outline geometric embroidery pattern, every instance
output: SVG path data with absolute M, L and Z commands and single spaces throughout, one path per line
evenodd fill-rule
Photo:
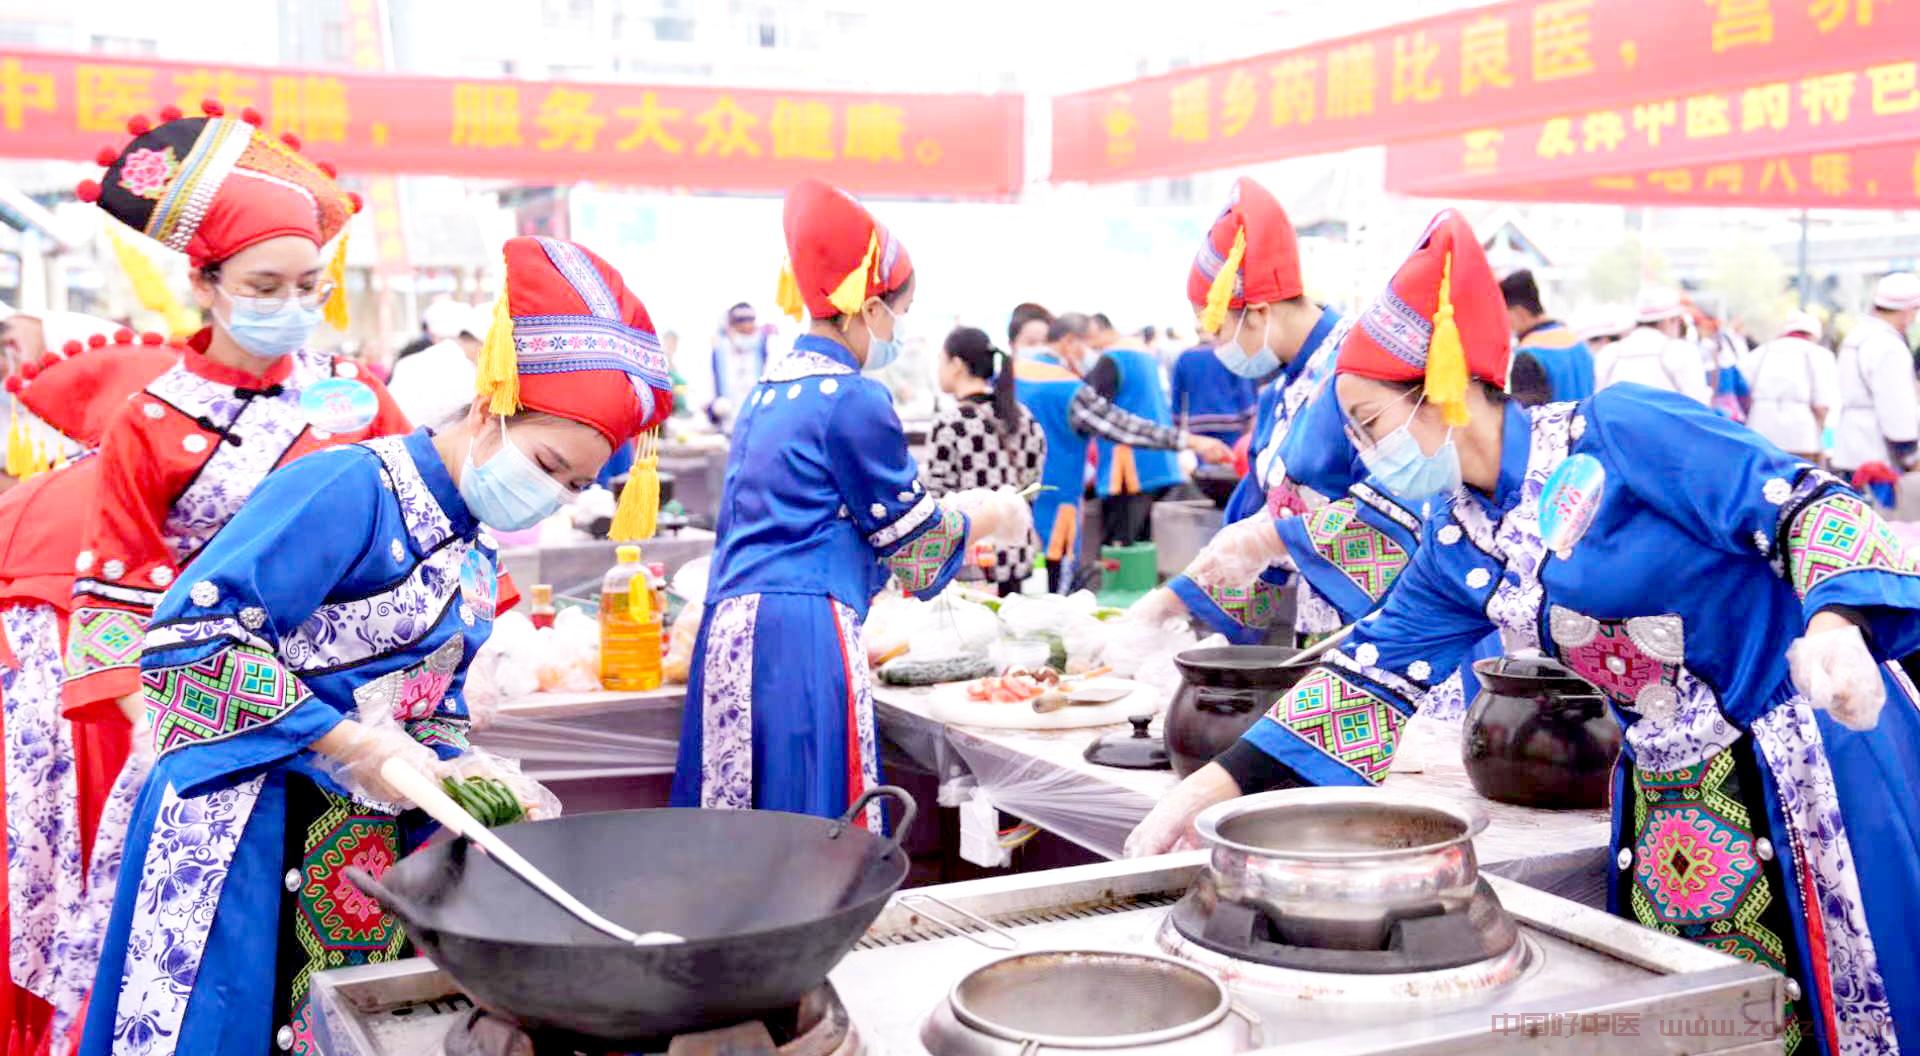
M 1249 588 L 1238 588 L 1207 584 L 1201 588 L 1208 598 L 1230 619 L 1242 627 L 1258 630 L 1270 626 L 1281 587 L 1260 579 Z
M 70 625 L 67 658 L 68 678 L 75 678 L 101 670 L 137 665 L 141 652 L 146 618 L 128 610 L 85 607 L 75 610 Z
M 181 746 L 223 738 L 273 722 L 310 696 L 309 691 L 271 653 L 254 646 L 235 645 L 196 663 L 146 673 L 143 677 L 157 753 L 164 753 Z
M 1788 536 L 1791 583 L 1802 599 L 1824 580 L 1846 572 L 1867 569 L 1901 573 L 1914 573 L 1917 568 L 1892 530 L 1857 497 L 1836 492 L 1804 508 L 1794 522 Z
M 1406 550 L 1389 537 L 1357 518 L 1349 505 L 1336 503 L 1324 506 L 1308 515 L 1306 530 L 1316 551 L 1349 579 L 1371 599 L 1378 601 L 1408 564 L 1409 556 Z
M 1632 846 L 1635 867 L 1628 884 L 1633 917 L 1643 926 L 1785 973 L 1790 951 L 1776 926 L 1786 907 L 1776 896 L 1765 864 L 1757 854 L 1757 833 L 1735 777 L 1737 750 L 1724 750 L 1695 766 L 1669 772 L 1633 771 Z M 1792 1001 L 1783 1015 L 1785 1051 L 1792 1054 L 1810 1034 Z
M 1664 664 L 1647 653 L 1632 639 L 1623 621 L 1597 621 L 1594 636 L 1588 641 L 1571 648 L 1562 643 L 1562 656 L 1570 669 L 1623 704 L 1632 706 L 1649 686 L 1670 685 L 1677 675 L 1677 665 Z
M 301 885 L 295 897 L 297 918 L 293 928 L 305 955 L 292 978 L 291 1006 L 297 1024 L 305 1026 L 312 1014 L 306 999 L 312 973 L 335 968 L 396 960 L 401 955 L 406 939 L 404 928 L 381 904 L 363 893 L 346 878 L 345 869 L 357 866 L 378 879 L 398 860 L 400 845 L 397 818 L 368 811 L 346 798 L 325 793 L 326 807 L 306 830 L 299 876 Z
M 955 551 L 964 543 L 966 528 L 965 518 L 957 511 L 941 508 L 940 520 L 933 526 L 885 559 L 907 593 L 918 593 L 937 581 L 940 571 Z
M 435 717 L 407 722 L 404 727 L 416 741 L 429 748 L 449 748 L 460 754 L 469 751 L 471 746 L 468 735 L 469 723 L 465 720 Z
M 1269 714 L 1301 739 L 1374 784 L 1384 779 L 1391 767 L 1398 731 L 1406 717 L 1391 705 L 1328 668 L 1317 668 L 1278 701 Z

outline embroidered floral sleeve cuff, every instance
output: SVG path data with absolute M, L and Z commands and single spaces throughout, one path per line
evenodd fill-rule
M 1186 607 L 1190 615 L 1213 631 L 1240 645 L 1259 644 L 1266 639 L 1282 593 L 1288 586 L 1287 572 L 1276 569 L 1268 572 L 1250 588 L 1243 589 L 1203 586 L 1183 574 L 1169 581 L 1167 585 Z
M 273 653 L 248 644 L 218 648 L 196 659 L 187 659 L 198 650 L 182 649 L 169 655 L 180 664 L 150 667 L 143 675 L 156 756 L 173 764 L 167 775 L 182 796 L 192 797 L 241 783 L 268 769 L 293 759 L 342 720 L 339 711 L 317 700 Z
M 71 719 L 136 691 L 140 685 L 140 662 L 146 625 L 152 609 L 137 610 L 109 605 L 80 605 L 74 609 L 69 625 L 65 662 L 66 681 L 62 689 L 63 712 Z
M 1344 499 L 1325 505 L 1303 517 L 1286 518 L 1278 522 L 1278 530 L 1302 577 L 1338 610 L 1343 622 L 1353 622 L 1375 607 L 1408 564 L 1410 548 L 1367 521 L 1354 499 Z
M 873 544 L 907 592 L 925 600 L 933 596 L 957 575 L 965 556 L 969 522 L 964 515 L 941 507 L 928 499 L 931 515 L 921 520 L 917 531 L 906 536 L 903 540 Z
M 1865 620 L 1862 628 L 1887 655 L 1902 655 L 1920 645 L 1920 623 L 1913 616 L 1920 608 L 1920 563 L 1880 515 L 1831 475 L 1809 467 L 1792 486 L 1790 497 L 1782 503 L 1774 545 L 1783 549 L 1783 559 L 1776 563 L 1801 599 L 1806 620 L 1824 609 L 1844 609 Z
M 456 758 L 471 750 L 468 720 L 444 716 L 406 721 L 404 725 L 407 732 L 423 745 L 434 750 L 444 761 Z
M 1408 699 L 1375 683 L 1359 672 L 1343 671 L 1326 664 L 1314 668 L 1245 734 L 1243 738 L 1314 786 L 1379 784 L 1390 770 L 1399 731 L 1414 710 Z

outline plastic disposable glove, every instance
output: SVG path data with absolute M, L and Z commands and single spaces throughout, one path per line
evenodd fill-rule
M 523 774 L 515 761 L 474 748 L 442 766 L 444 775 L 450 777 L 491 780 L 504 785 L 518 800 L 528 820 L 543 820 L 560 817 L 562 810 L 559 798 L 537 781 Z
M 968 516 L 970 526 L 969 545 L 985 542 L 1001 545 L 1015 545 L 1025 541 L 1032 527 L 1032 507 L 1010 486 L 993 489 L 977 488 L 956 492 L 942 499 L 942 505 Z
M 1186 575 L 1201 586 L 1216 589 L 1247 589 L 1274 563 L 1285 557 L 1286 549 L 1277 532 L 1273 517 L 1257 514 L 1221 528 L 1187 567 Z
M 1208 764 L 1184 780 L 1162 799 L 1130 835 L 1123 848 L 1127 858 L 1146 857 L 1198 847 L 1198 838 L 1193 829 L 1194 820 L 1209 807 L 1241 795 L 1241 791 L 1227 771 L 1216 764 Z
M 313 746 L 335 764 L 335 776 L 344 784 L 375 801 L 400 806 L 413 806 L 412 802 L 387 783 L 381 775 L 381 768 L 389 759 L 397 759 L 437 782 L 442 769 L 438 755 L 396 726 L 369 726 L 353 720 L 345 720 Z
M 1875 728 L 1886 696 L 1880 667 L 1867 646 L 1859 628 L 1849 623 L 1843 628 L 1811 632 L 1792 644 L 1787 652 L 1793 684 L 1807 696 L 1814 707 L 1829 710 L 1836 720 L 1850 729 L 1863 731 Z
M 1188 610 L 1177 594 L 1164 587 L 1153 590 L 1144 595 L 1128 608 L 1124 617 L 1127 621 L 1159 628 L 1168 622 L 1188 616 Z

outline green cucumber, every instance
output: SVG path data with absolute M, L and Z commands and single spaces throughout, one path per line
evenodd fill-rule
M 880 668 L 878 672 L 882 681 L 890 685 L 903 686 L 924 686 L 947 682 L 966 681 L 995 673 L 995 665 L 984 655 L 967 655 L 944 657 L 936 659 L 917 659 L 910 654 L 891 661 Z

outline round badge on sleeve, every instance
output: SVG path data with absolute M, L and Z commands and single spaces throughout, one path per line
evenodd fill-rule
M 1607 475 L 1600 462 L 1591 455 L 1579 454 L 1566 459 L 1546 480 L 1539 502 L 1539 521 L 1542 538 L 1547 548 L 1563 560 L 1569 557 L 1574 546 L 1590 528 L 1598 512 Z
M 498 595 L 498 583 L 492 561 L 477 550 L 471 550 L 463 560 L 460 569 L 460 586 L 462 598 L 478 617 L 484 620 L 490 620 L 494 617 Z
M 312 428 L 334 434 L 353 433 L 367 428 L 378 415 L 378 400 L 371 388 L 359 380 L 337 377 L 318 381 L 303 390 L 300 397 L 300 408 Z

